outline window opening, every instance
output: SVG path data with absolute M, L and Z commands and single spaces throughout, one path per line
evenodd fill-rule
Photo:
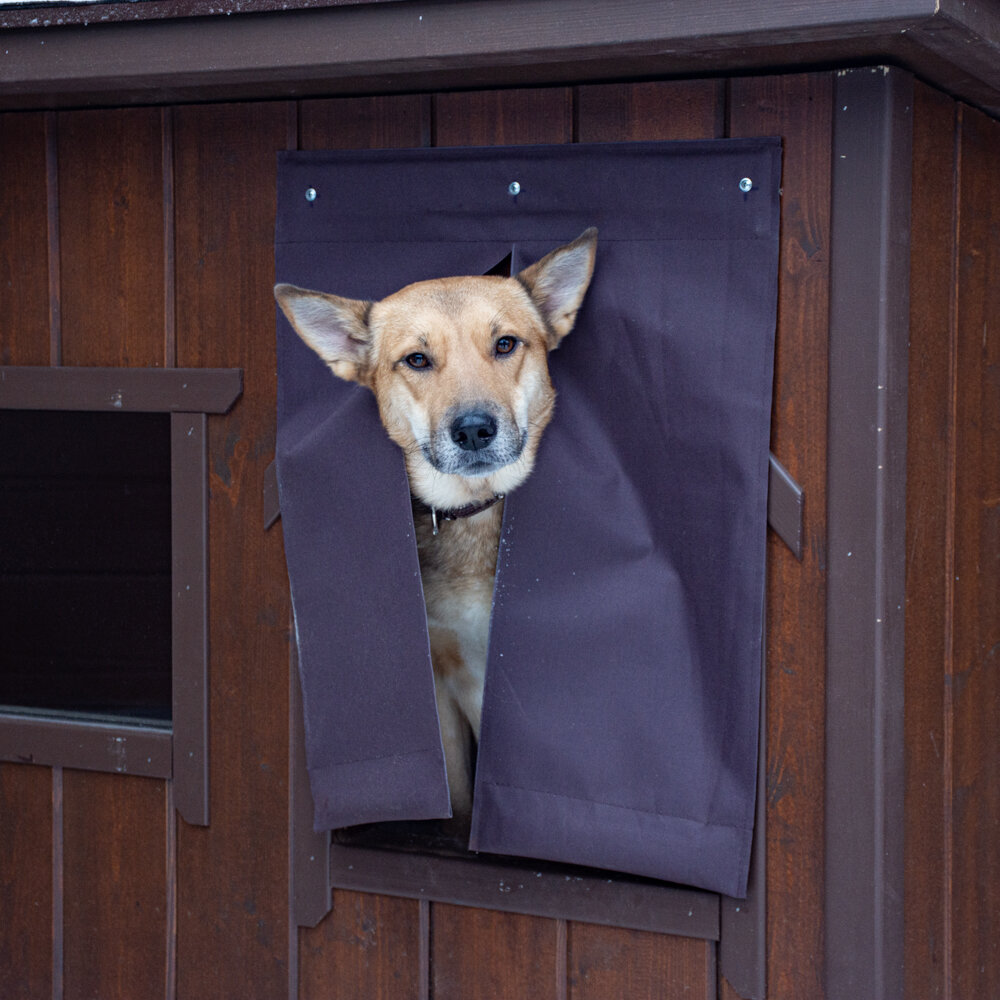
M 0 635 L 0 705 L 4 711 L 68 718 L 98 719 L 166 727 L 171 724 L 171 599 L 171 473 L 170 418 L 168 413 L 0 410 Z

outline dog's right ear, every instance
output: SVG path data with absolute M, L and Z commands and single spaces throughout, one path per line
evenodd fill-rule
M 289 284 L 278 284 L 273 291 L 278 304 L 300 338 L 324 360 L 336 376 L 365 385 L 369 385 L 371 337 L 367 322 L 371 302 L 344 298 L 325 293 L 303 289 Z
M 584 231 L 576 240 L 549 253 L 536 263 L 523 270 L 517 275 L 517 279 L 528 292 L 549 327 L 548 348 L 553 350 L 572 328 L 593 274 L 598 231 L 593 226 Z

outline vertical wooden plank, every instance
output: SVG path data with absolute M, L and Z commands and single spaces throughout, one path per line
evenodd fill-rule
M 435 903 L 432 907 L 431 994 L 436 1000 L 506 1000 L 515 996 L 520 1000 L 557 1000 L 566 985 L 557 978 L 560 971 L 565 975 L 565 962 L 561 961 L 558 945 L 558 921 L 540 918 Z
M 173 158 L 173 108 L 162 108 L 160 112 L 161 120 L 161 163 L 163 186 L 162 203 L 163 251 L 163 284 L 164 304 L 163 327 L 163 364 L 167 367 L 176 367 L 176 300 L 175 277 L 175 221 Z
M 565 943 L 560 949 L 559 921 L 435 904 L 431 908 L 431 995 L 438 998 L 518 997 L 528 999 L 565 996 Z M 568 87 L 503 91 L 437 94 L 434 98 L 434 141 L 437 146 L 503 145 L 570 142 L 573 136 L 572 92 Z
M 626 997 L 630 1000 L 659 1000 L 671 997 L 689 997 L 710 1000 L 716 996 L 715 943 L 691 938 L 670 937 L 637 931 L 628 931 L 574 923 L 570 933 L 569 1000 L 604 1000 L 611 997 Z
M 299 999 L 304 1000 L 389 1000 L 396 997 L 416 999 L 420 994 L 420 925 L 417 902 L 340 890 L 335 893 L 333 910 L 317 927 L 300 931 L 300 952 Z
M 1000 550 L 1000 224 L 1000 203 L 996 195 L 997 165 L 1000 161 L 1000 124 L 972 108 L 961 109 L 958 227 L 957 347 L 955 381 L 955 542 L 953 628 L 954 660 L 946 680 L 950 748 L 954 755 L 948 790 L 951 826 L 950 983 L 954 996 L 1000 996 L 1000 782 L 996 779 L 1000 757 Z
M 302 101 L 299 114 L 299 148 L 303 150 L 330 149 L 379 149 L 426 146 L 430 144 L 431 119 L 430 112 L 431 98 L 427 95 L 405 95 L 386 97 L 342 98 Z
M 53 996 L 53 790 L 51 769 L 26 765 L 1 764 L 0 769 L 0 915 L 0 953 L 0 992 L 15 999 Z M 45 365 L 49 360 L 46 150 L 44 114 L 4 114 L 0 116 L 0 286 L 0 360 L 4 364 Z
M 161 114 L 156 108 L 67 112 L 57 115 L 59 169 L 62 353 L 62 364 L 134 366 L 163 365 L 164 350 L 164 240 Z
M 28 765 L 5 765 L 0 765 L 0 912 L 5 916 L 0 922 L 0 992 L 4 997 L 32 999 L 52 996 L 52 941 L 53 937 L 52 914 L 53 887 L 52 880 L 52 798 L 50 769 Z
M 262 531 L 263 478 L 274 451 L 275 383 L 273 273 L 276 152 L 286 146 L 291 105 L 276 103 L 187 107 L 174 110 L 174 192 L 176 220 L 177 359 L 179 366 L 244 368 L 244 394 L 229 414 L 208 419 L 210 554 L 210 827 L 196 828 L 181 822 L 178 829 L 178 996 L 193 997 L 239 994 L 273 998 L 287 994 L 289 982 L 288 738 L 288 586 L 278 533 Z
M 163 996 L 167 977 L 166 856 L 164 841 L 166 793 L 163 781 L 128 776 L 66 771 L 64 775 L 65 1000 L 127 1000 L 134 997 L 153 998 Z
M 163 349 L 163 227 L 160 113 L 144 110 L 62 113 L 54 116 L 58 169 L 59 300 L 61 363 L 81 365 L 162 365 Z M 163 996 L 168 966 L 166 795 L 164 783 L 118 775 L 63 772 L 63 956 L 65 997 Z
M 47 214 L 47 244 L 49 319 L 49 364 L 62 366 L 61 281 L 61 251 L 59 233 L 60 216 L 57 112 L 48 112 L 45 116 L 45 140 L 46 152 L 45 167 Z
M 805 491 L 803 562 L 799 563 L 773 534 L 768 543 L 767 734 L 767 933 L 769 996 L 822 998 L 822 922 L 825 598 L 827 354 L 827 320 L 829 285 L 829 203 L 832 84 L 827 74 L 738 79 L 731 82 L 729 134 L 733 136 L 780 135 L 783 139 L 783 180 L 778 316 L 771 449 Z
M 951 673 L 951 617 L 948 604 L 955 576 L 952 531 L 948 521 L 954 518 L 955 429 L 953 420 L 956 190 L 956 104 L 951 98 L 918 84 L 914 96 L 913 177 L 930 179 L 914 185 L 912 199 L 910 277 L 910 333 L 907 468 L 907 504 L 905 750 L 906 756 L 905 995 L 932 999 L 946 995 L 945 879 L 947 870 L 945 820 L 945 672 Z
M 576 94 L 576 139 L 581 142 L 641 141 L 699 139 L 719 137 L 723 134 L 725 102 L 724 81 L 691 80 L 687 81 L 659 81 L 629 84 L 597 84 L 578 87 Z
M 434 146 L 509 145 L 570 142 L 573 138 L 572 91 L 568 88 L 527 88 L 507 91 L 482 91 L 443 93 L 434 96 Z
M 45 115 L 7 113 L 0 117 L 0 213 L 0 364 L 44 365 L 49 362 L 46 151 Z

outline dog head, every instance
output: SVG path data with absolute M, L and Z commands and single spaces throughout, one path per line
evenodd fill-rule
M 382 422 L 391 438 L 404 450 L 412 492 L 431 507 L 456 507 L 508 492 L 523 482 L 532 469 L 541 434 L 551 418 L 555 395 L 549 376 L 547 355 L 572 328 L 592 275 L 598 232 L 590 228 L 573 242 L 555 250 L 514 277 L 488 276 L 441 278 L 414 283 L 373 304 L 279 283 L 274 290 L 277 302 L 297 333 L 323 360 L 335 375 L 365 385 L 375 393 Z

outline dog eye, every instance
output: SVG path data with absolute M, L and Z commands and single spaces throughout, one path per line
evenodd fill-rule
M 404 358 L 405 363 L 412 369 L 417 370 L 427 369 L 431 367 L 431 361 L 429 357 L 422 353 L 412 353 Z
M 497 340 L 494 346 L 494 351 L 497 356 L 501 356 L 508 355 L 514 352 L 518 343 L 517 339 L 511 336 L 503 336 Z

